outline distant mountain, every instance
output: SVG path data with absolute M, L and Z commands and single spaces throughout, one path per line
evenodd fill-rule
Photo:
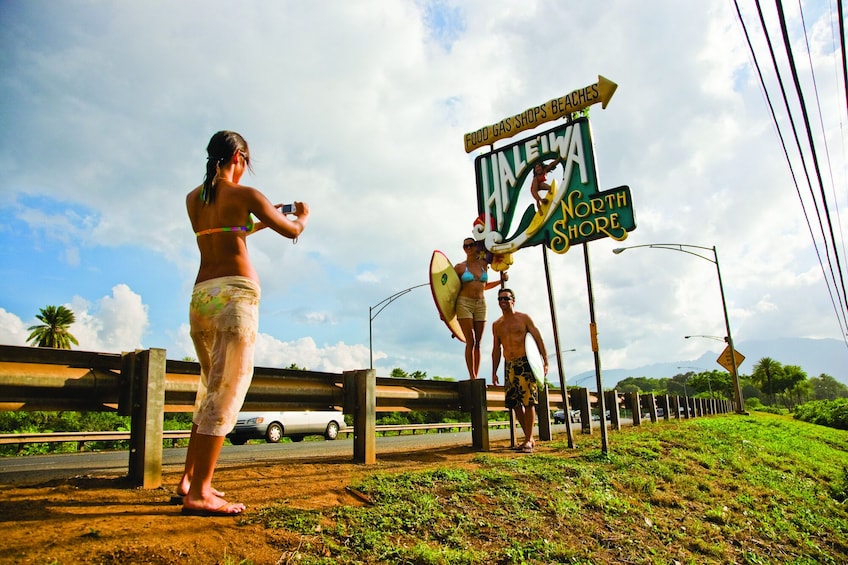
M 746 357 L 739 369 L 740 375 L 750 375 L 755 365 L 764 357 L 768 357 L 785 365 L 797 365 L 807 373 L 808 378 L 817 377 L 823 373 L 831 376 L 839 382 L 848 385 L 848 348 L 844 342 L 834 339 L 785 338 L 772 340 L 739 342 L 735 343 L 735 349 Z M 693 370 L 688 367 L 723 370 L 721 366 L 716 363 L 717 353 L 711 351 L 706 353 L 697 359 L 658 363 L 630 369 L 607 369 L 602 365 L 602 377 L 604 388 L 608 388 L 629 377 L 669 378 L 675 375 Z M 594 369 L 568 378 L 568 383 L 584 386 L 594 378 Z

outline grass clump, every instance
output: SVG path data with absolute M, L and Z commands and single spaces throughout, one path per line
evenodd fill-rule
M 848 432 L 795 421 L 789 416 L 756 413 L 750 416 L 727 415 L 624 429 L 611 437 L 609 454 L 601 451 L 598 438 L 581 436 L 574 450 L 555 440 L 531 455 L 497 452 L 479 454 L 457 468 L 440 467 L 407 473 L 376 473 L 351 486 L 371 497 L 374 506 L 340 506 L 322 512 L 271 507 L 253 516 L 253 521 L 268 529 L 283 529 L 301 535 L 298 562 L 304 565 L 330 563 L 482 564 L 615 563 L 848 563 L 848 510 L 844 503 L 848 489 Z

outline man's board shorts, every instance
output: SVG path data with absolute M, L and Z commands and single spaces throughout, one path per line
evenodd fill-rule
M 524 406 L 538 405 L 538 386 L 529 361 L 527 357 L 523 356 L 512 360 L 507 360 L 505 364 L 505 405 L 507 409 L 511 409 L 520 404 Z
M 471 318 L 475 321 L 486 321 L 486 316 L 487 312 L 485 299 L 477 299 L 458 295 L 455 308 L 457 318 L 462 319 Z
M 232 430 L 252 379 L 254 367 L 254 348 L 258 326 L 258 311 L 261 292 L 258 283 L 246 277 L 238 276 L 227 276 L 213 279 L 196 284 L 193 290 L 190 306 L 190 332 L 200 364 L 201 372 L 194 408 L 193 423 L 197 425 L 197 432 L 205 435 L 224 436 Z

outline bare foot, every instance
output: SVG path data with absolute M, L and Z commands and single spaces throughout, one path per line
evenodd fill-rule
M 183 501 L 182 514 L 187 515 L 210 516 L 225 516 L 241 514 L 246 508 L 244 504 L 240 503 L 231 503 L 217 496 L 213 496 L 205 499 L 190 499 L 186 496 Z
M 214 516 L 236 516 L 244 512 L 245 506 L 240 503 L 231 503 L 221 499 L 217 499 L 223 502 L 215 508 L 201 507 L 183 506 L 180 512 L 184 515 L 209 517 Z

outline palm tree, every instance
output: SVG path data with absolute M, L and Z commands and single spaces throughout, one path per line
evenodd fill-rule
M 810 396 L 812 389 L 807 379 L 807 375 L 800 366 L 792 365 L 785 365 L 783 369 L 781 381 L 777 387 L 787 393 L 787 408 L 792 408 L 793 398 L 799 404 L 803 401 L 801 399 L 803 395 Z
M 775 381 L 779 379 L 783 370 L 782 364 L 768 357 L 763 357 L 754 367 L 752 375 L 752 380 L 758 385 L 761 390 L 769 395 L 772 406 L 775 401 Z
M 75 322 L 75 317 L 72 311 L 62 306 L 48 306 L 39 310 L 40 314 L 35 317 L 44 324 L 29 327 L 30 334 L 26 342 L 33 342 L 36 347 L 48 347 L 62 349 L 71 349 L 71 343 L 79 345 L 78 341 L 69 331 L 69 326 Z

